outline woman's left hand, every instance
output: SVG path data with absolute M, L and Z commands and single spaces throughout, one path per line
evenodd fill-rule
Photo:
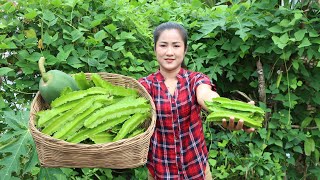
M 222 126 L 227 129 L 232 130 L 243 130 L 248 133 L 250 133 L 255 131 L 255 128 L 249 128 L 245 126 L 244 127 L 244 122 L 241 118 L 235 126 L 234 117 L 230 117 L 229 122 L 228 124 L 226 119 L 222 119 Z
M 232 130 L 243 130 L 248 133 L 254 132 L 255 130 L 255 128 L 249 128 L 245 126 L 244 127 L 244 122 L 241 118 L 235 126 L 234 117 L 230 117 L 229 122 L 228 124 L 226 119 L 222 119 L 222 126 L 227 129 Z M 250 104 L 254 105 L 254 101 L 249 101 L 251 102 L 247 102 Z

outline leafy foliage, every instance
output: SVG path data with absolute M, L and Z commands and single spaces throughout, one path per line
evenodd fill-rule
M 13 111 L 5 111 L 4 114 L 5 123 L 7 124 L 6 128 L 7 132 L 3 134 L 0 140 L 0 146 L 1 144 L 0 152 L 3 156 L 0 162 L 1 167 L 0 172 L 4 180 L 15 178 L 11 175 L 14 173 L 19 177 L 23 177 L 27 173 L 31 171 L 34 166 L 38 163 L 37 156 L 35 152 L 35 146 L 31 135 L 29 129 L 28 131 L 28 126 L 29 112 L 25 111 L 20 112 L 16 113 Z

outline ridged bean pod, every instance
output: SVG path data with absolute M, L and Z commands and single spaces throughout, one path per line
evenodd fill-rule
M 80 100 L 76 100 L 71 102 L 60 106 L 56 108 L 50 109 L 43 111 L 39 111 L 37 114 L 38 118 L 37 125 L 38 127 L 42 127 L 46 125 L 47 122 L 56 116 L 60 115 L 59 114 L 69 110 L 74 107 L 78 104 Z
M 114 137 L 114 141 L 117 141 L 124 138 L 125 137 L 139 126 L 146 119 L 148 114 L 144 113 L 146 114 L 139 113 L 135 113 L 131 118 L 124 122 L 120 130 L 117 134 L 115 138 Z
M 146 104 L 146 99 L 142 98 L 135 98 L 131 96 L 127 96 L 129 97 L 125 97 L 114 104 L 111 105 L 98 110 L 91 116 L 86 120 L 84 125 L 88 128 L 92 128 L 108 120 L 109 119 L 111 119 L 119 117 L 123 115 L 129 115 L 135 112 L 137 109 L 142 108 L 146 108 L 150 109 L 150 105 Z
M 118 124 L 122 123 L 130 117 L 128 116 L 124 116 L 124 117 L 113 119 L 102 124 L 93 128 L 85 128 L 79 131 L 75 134 L 69 138 L 68 137 L 68 142 L 77 143 L 78 143 L 101 132 L 105 131 L 110 129 Z
M 212 113 L 207 116 L 207 120 L 208 122 L 212 122 L 221 123 L 224 118 L 228 119 L 229 117 L 233 117 L 235 118 L 234 121 L 237 122 L 241 119 L 242 120 L 243 120 L 245 125 L 249 127 L 259 128 L 263 126 L 262 125 L 261 123 L 256 121 L 251 118 L 244 116 L 238 113 L 223 113 L 219 112 L 221 113 Z
M 95 135 L 89 137 L 89 139 L 91 139 L 95 144 L 99 144 L 103 143 L 112 142 L 114 137 L 116 136 L 112 133 L 103 131 L 104 132 L 101 132 Z
M 92 74 L 91 76 L 91 80 L 92 80 L 96 87 L 101 87 L 107 90 L 111 95 L 120 96 L 137 96 L 138 94 L 137 90 L 131 88 L 127 88 L 120 86 L 116 86 L 107 81 L 103 80 L 98 74 Z
M 82 72 L 78 73 L 77 73 L 73 75 L 74 78 L 80 90 L 85 90 L 90 88 L 94 86 L 90 83 L 90 82 L 86 77 L 84 73 Z
M 235 118 L 235 122 L 238 122 L 241 118 L 244 122 L 244 125 L 251 127 L 258 128 L 262 127 L 262 123 L 264 119 L 264 114 L 265 114 L 264 110 L 259 107 L 240 101 L 236 100 L 232 100 L 227 98 L 221 97 L 216 97 L 218 98 L 213 98 L 212 101 L 206 101 L 205 103 L 210 113 L 206 118 L 207 123 L 208 122 L 212 122 L 221 123 L 223 118 L 224 119 L 228 120 L 231 116 Z
M 94 87 L 87 89 L 87 90 L 75 91 L 69 93 L 64 96 L 61 96 L 56 99 L 53 102 L 52 100 L 51 107 L 53 108 L 57 107 L 68 102 L 75 101 L 73 100 L 81 99 L 88 96 L 93 95 L 109 95 L 107 90 L 103 88 L 99 87 Z

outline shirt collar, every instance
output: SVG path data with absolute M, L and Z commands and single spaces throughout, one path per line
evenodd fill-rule
M 165 81 L 165 79 L 163 75 L 161 73 L 159 68 L 158 70 L 155 74 L 156 79 L 159 81 Z M 177 75 L 177 79 L 183 78 L 183 77 L 187 70 L 183 68 L 180 68 L 180 70 Z

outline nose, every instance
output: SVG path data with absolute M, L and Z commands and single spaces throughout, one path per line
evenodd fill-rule
M 173 48 L 169 46 L 167 49 L 166 54 L 171 55 L 173 54 Z

